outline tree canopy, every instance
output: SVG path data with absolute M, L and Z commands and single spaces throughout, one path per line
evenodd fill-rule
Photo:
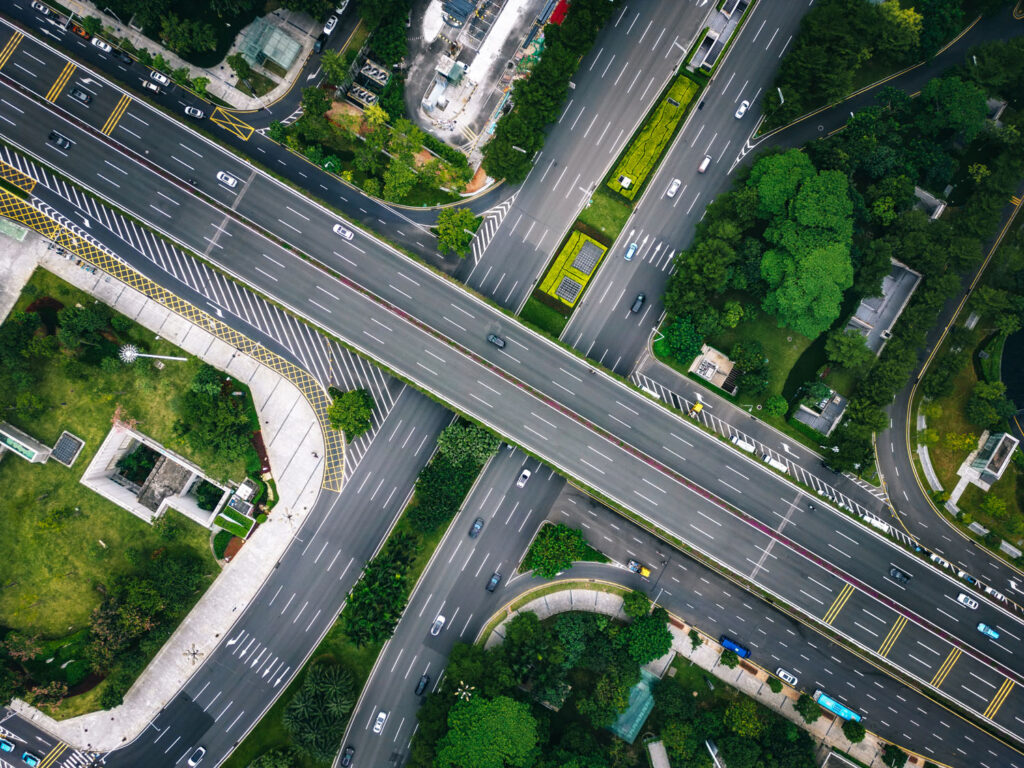
M 527 705 L 506 696 L 499 696 L 491 701 L 475 695 L 468 701 L 458 701 L 448 714 L 448 730 L 440 742 L 434 764 L 438 768 L 529 768 L 536 763 L 538 738 L 536 722 Z

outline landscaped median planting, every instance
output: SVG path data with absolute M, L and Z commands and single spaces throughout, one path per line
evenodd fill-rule
M 241 538 L 245 538 L 249 535 L 254 523 L 253 519 L 229 507 L 225 506 L 215 520 L 215 525 Z
M 575 305 L 604 255 L 607 249 L 588 235 L 573 230 L 540 284 L 539 289 L 570 307 Z
M 675 132 L 700 86 L 685 74 L 680 74 L 647 118 L 642 128 L 631 143 L 608 180 L 607 186 L 630 200 L 635 198 L 652 170 L 656 167 L 661 156 Z M 623 185 L 623 180 L 628 180 L 628 185 Z

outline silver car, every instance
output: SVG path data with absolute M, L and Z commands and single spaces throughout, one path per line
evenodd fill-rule
M 376 734 L 380 734 L 383 729 L 388 717 L 388 713 L 383 710 L 379 712 L 373 727 L 373 732 Z
M 744 116 L 750 105 L 750 102 L 744 99 L 739 106 L 734 115 L 735 119 L 740 119 Z
M 783 668 L 778 668 L 776 671 L 776 676 L 784 682 L 793 687 L 797 686 L 798 680 L 794 675 Z
M 436 618 L 431 627 L 430 632 L 431 636 L 436 636 L 440 634 L 445 624 L 446 620 L 445 616 L 439 614 Z
M 681 185 L 681 179 L 674 179 L 671 183 L 666 192 L 666 197 L 671 198 L 675 196 Z

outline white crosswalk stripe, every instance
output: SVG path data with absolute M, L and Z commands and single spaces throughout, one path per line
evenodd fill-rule
M 508 199 L 484 212 L 483 219 L 471 245 L 475 265 L 479 263 L 485 251 L 513 204 L 518 192 Z

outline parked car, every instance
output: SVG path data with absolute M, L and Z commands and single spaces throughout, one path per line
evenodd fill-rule
M 963 593 L 961 593 L 957 596 L 956 600 L 963 605 L 973 610 L 978 608 L 978 601 Z
M 318 54 L 322 52 L 324 46 L 328 39 L 325 34 L 321 33 L 314 42 L 313 52 Z
M 523 488 L 526 484 L 532 474 L 530 470 L 526 469 L 523 469 L 516 482 L 516 486 L 519 488 Z
M 744 100 L 740 104 L 734 115 L 735 119 L 740 119 L 744 116 L 750 105 L 750 101 Z
M 386 722 L 388 716 L 387 712 L 382 710 L 379 713 L 375 721 L 373 728 L 373 732 L 376 734 L 380 734 L 382 731 Z
M 192 106 L 187 106 L 183 109 L 186 115 L 197 119 L 201 119 L 205 117 L 204 111 Z
M 626 261 L 631 261 L 638 249 L 638 243 L 631 243 L 628 247 L 624 257 Z
M 996 590 L 990 586 L 984 586 L 984 592 L 994 599 L 1000 602 L 1006 602 L 1006 597 L 1000 592 Z
M 976 585 L 977 583 L 976 579 L 969 574 L 963 570 L 957 570 L 957 576 L 966 582 L 972 585 Z
M 681 185 L 681 179 L 674 179 L 671 183 L 666 192 L 666 197 L 673 198 L 676 194 L 678 190 Z
M 481 517 L 477 517 L 474 522 L 469 532 L 469 538 L 475 538 L 479 535 L 482 530 L 484 526 L 484 519 Z
M 160 87 L 155 83 L 148 80 L 143 80 L 140 85 L 145 89 L 157 94 L 161 93 Z
M 70 96 L 84 104 L 90 103 L 92 99 L 91 95 L 79 87 L 75 86 L 69 92 Z
M 977 626 L 977 630 L 990 638 L 994 640 L 999 638 L 1000 636 L 999 632 L 993 628 L 984 623 L 979 623 Z
M 776 671 L 776 675 L 784 682 L 793 687 L 796 687 L 798 680 L 795 676 L 783 668 L 779 667 Z
M 112 46 L 105 41 L 97 37 L 93 37 L 91 40 L 91 44 L 102 51 L 106 53 L 112 53 Z
M 334 233 L 342 237 L 347 240 L 353 240 L 354 236 L 354 232 L 353 232 L 344 226 L 339 223 L 334 225 L 333 228 Z
M 340 17 L 346 9 L 349 3 L 349 0 L 340 0 L 337 5 L 335 9 L 335 14 Z
M 338 21 L 338 17 L 332 14 L 329 18 L 325 24 L 323 28 L 323 32 L 325 35 L 329 35 L 333 32 L 337 25 Z
M 155 70 L 151 70 L 148 77 L 164 86 L 168 86 L 171 85 L 171 81 L 169 77 L 161 72 Z
M 238 183 L 238 179 L 223 171 L 217 171 L 216 178 L 222 183 L 231 188 L 235 188 Z
M 344 768 L 349 768 L 352 764 L 353 758 L 356 750 L 350 745 L 345 748 L 341 758 L 340 765 Z
M 444 615 L 439 614 L 434 621 L 431 627 L 430 632 L 431 636 L 438 636 L 442 630 L 445 624 L 446 620 Z

